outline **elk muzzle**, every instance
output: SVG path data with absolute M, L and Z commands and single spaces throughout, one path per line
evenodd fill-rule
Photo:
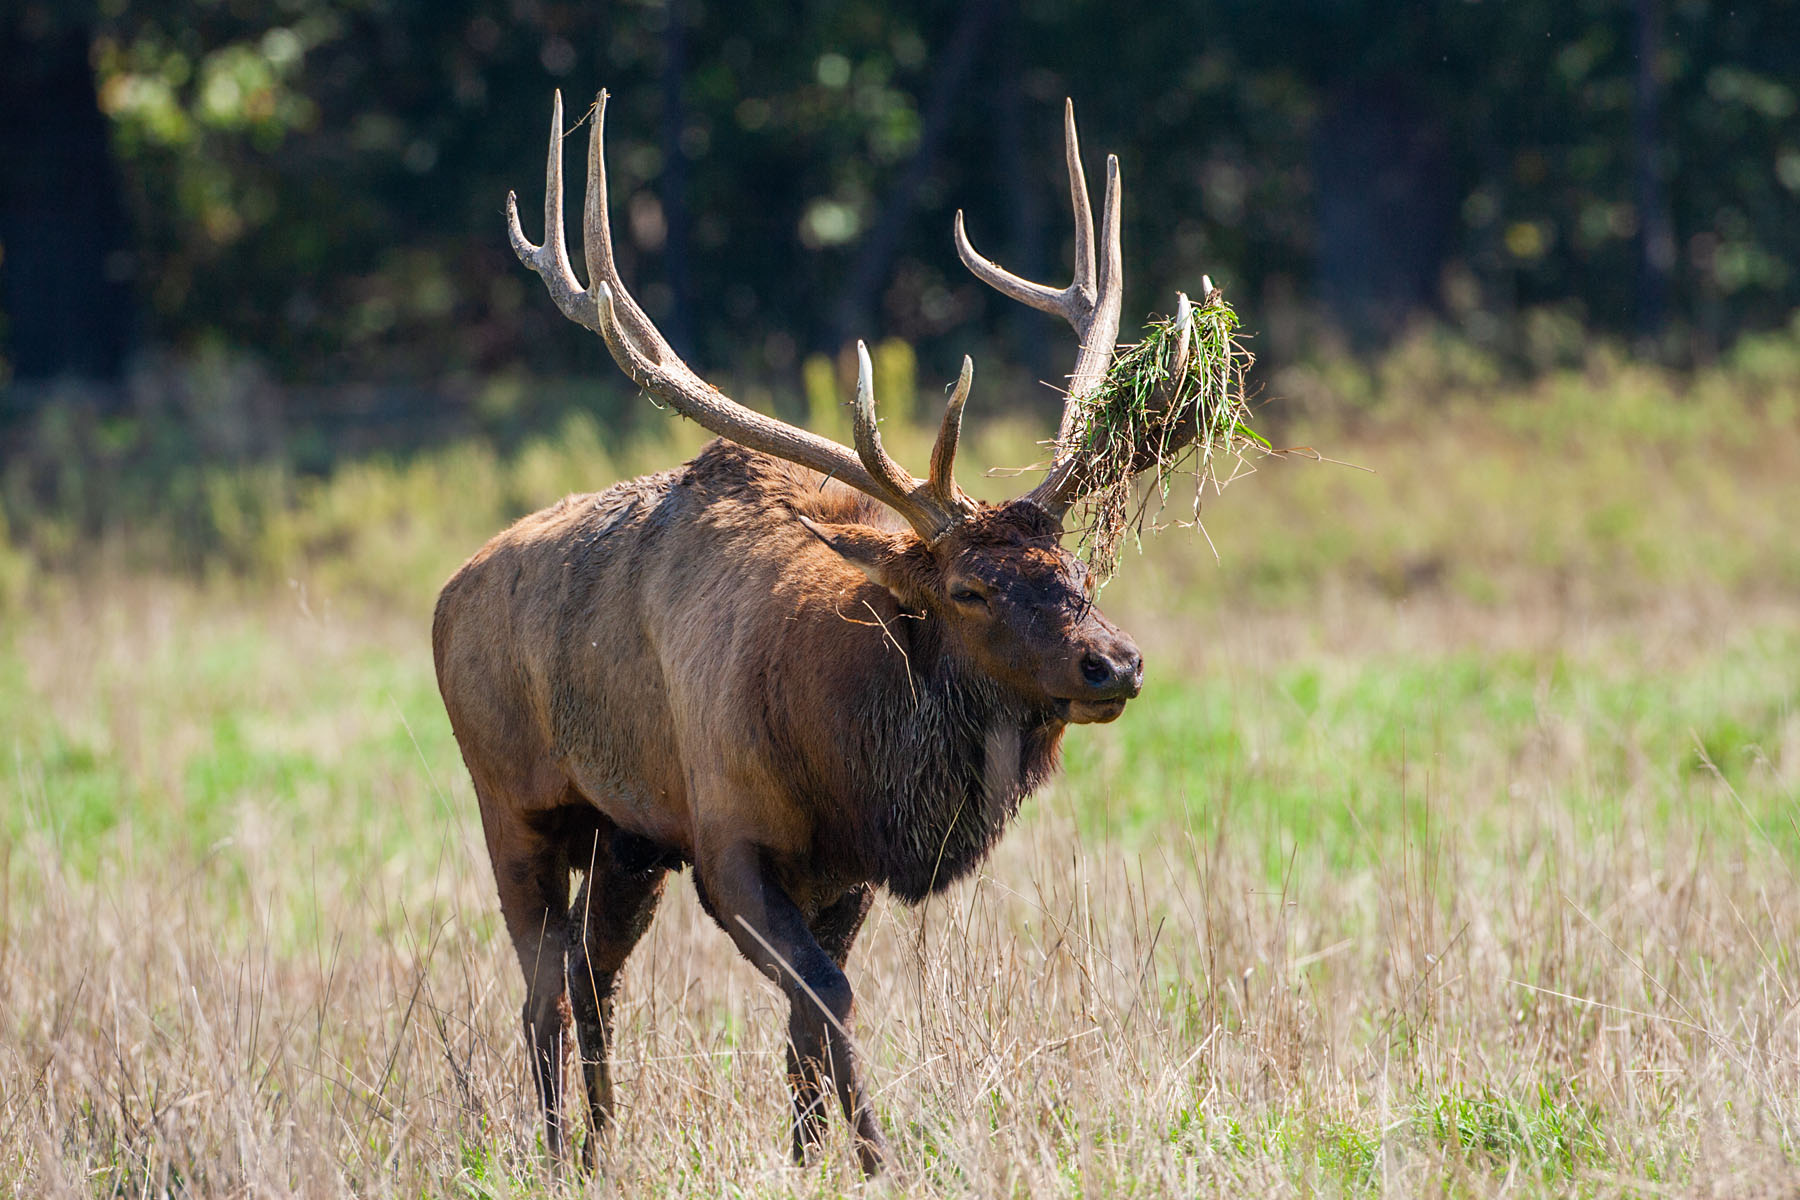
M 1075 656 L 1073 676 L 1059 692 L 1059 706 L 1069 723 L 1105 723 L 1116 719 L 1123 711 L 1127 702 L 1141 692 L 1144 666 L 1142 654 L 1135 642 L 1123 631 L 1107 626 L 1084 640 L 1079 653 Z

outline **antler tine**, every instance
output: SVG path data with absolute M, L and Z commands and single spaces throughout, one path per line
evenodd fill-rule
M 966 235 L 963 211 L 959 209 L 954 217 L 953 236 L 960 259 L 977 278 L 1008 297 L 1044 312 L 1062 316 L 1078 329 L 1088 315 L 1094 302 L 1095 261 L 1091 205 L 1079 151 L 1072 101 L 1065 102 L 1065 149 L 1075 226 L 1075 258 L 1073 279 L 1067 288 L 1057 289 L 1016 276 L 975 250 Z
M 965 405 L 971 389 L 973 369 L 972 359 L 965 354 L 959 378 L 947 403 L 931 459 L 928 484 L 931 492 L 941 504 L 951 508 L 968 503 L 955 482 L 953 470 Z
M 1075 324 L 1081 342 L 1073 368 L 1058 429 L 1056 458 L 1059 463 L 1070 451 L 1067 442 L 1072 433 L 1079 405 L 1077 401 L 1101 381 L 1110 365 L 1118 338 L 1123 292 L 1121 233 L 1121 186 L 1117 156 L 1107 156 L 1107 184 L 1102 213 L 1104 237 L 1096 285 L 1093 290 L 1091 306 L 1083 322 Z
M 1006 270 L 974 249 L 965 232 L 963 211 L 959 209 L 954 216 L 953 235 L 958 254 L 967 268 L 980 280 L 1010 298 L 1047 313 L 1067 316 L 1066 293 L 1022 278 Z
M 561 94 L 558 89 L 554 97 L 546 171 L 544 218 L 545 242 L 535 246 L 524 234 L 519 216 L 516 192 L 508 191 L 507 210 L 510 241 L 517 257 L 543 279 L 551 296 L 565 316 L 589 328 L 593 328 L 584 311 L 588 295 L 574 276 L 567 253 L 562 210 L 563 184 L 561 143 L 563 132 L 563 111 Z
M 686 367 L 631 295 L 617 269 L 608 214 L 608 187 L 604 159 L 605 114 L 609 93 L 603 88 L 597 95 L 592 117 L 588 153 L 588 174 L 583 207 L 583 248 L 590 286 L 597 281 L 610 287 L 614 294 L 616 314 L 622 321 L 630 342 L 658 362 Z
M 1105 376 L 1116 346 L 1123 296 L 1123 273 L 1121 235 L 1122 211 L 1122 185 L 1117 157 L 1109 154 L 1107 161 L 1107 184 L 1102 213 L 1103 236 L 1097 281 L 1091 307 L 1082 326 L 1077 327 L 1082 341 L 1068 391 L 1070 402 L 1083 395 Z M 1069 402 L 1064 408 L 1064 433 L 1075 406 Z
M 895 508 L 924 538 L 937 538 L 973 508 L 934 503 L 927 485 L 906 473 L 882 450 L 874 427 L 872 389 L 866 351 L 861 353 L 863 386 L 858 393 L 858 445 L 862 455 L 832 441 L 743 407 L 698 376 L 671 348 L 633 298 L 617 272 L 608 217 L 603 145 L 605 94 L 597 97 L 590 140 L 583 231 L 589 286 L 584 290 L 574 276 L 566 253 L 562 213 L 562 103 L 559 91 L 554 99 L 546 176 L 545 244 L 533 245 L 522 232 L 515 193 L 508 193 L 509 238 L 519 259 L 539 275 L 564 316 L 601 334 L 614 361 L 629 378 L 676 411 L 724 438 L 834 477 Z M 863 429 L 863 394 L 867 394 L 867 430 Z
M 1178 339 L 1169 374 L 1168 386 L 1172 392 L 1186 372 L 1191 350 L 1193 327 L 1193 306 L 1186 292 L 1178 292 L 1178 304 L 1175 325 Z M 1203 286 L 1210 288 L 1210 280 L 1203 276 Z
M 876 414 L 871 360 L 864 342 L 859 340 L 857 344 L 858 370 L 853 422 L 854 444 L 860 459 L 871 475 L 889 492 L 889 503 L 903 511 L 919 482 L 892 460 L 881 443 Z
M 881 498 L 903 515 L 928 540 L 934 540 L 974 511 L 974 503 L 957 491 L 949 473 L 963 406 L 972 376 L 972 364 L 967 357 L 956 393 L 952 396 L 933 456 L 931 480 L 920 481 L 898 465 L 882 446 L 877 420 L 871 362 L 865 343 L 857 342 L 858 377 L 853 424 L 854 440 L 858 455 L 868 473 L 889 492 Z M 947 491 L 939 484 L 948 481 Z
M 1116 346 L 1123 295 L 1121 232 L 1122 216 L 1122 185 L 1117 157 L 1108 155 L 1106 188 L 1102 212 L 1100 245 L 1096 247 L 1092 208 L 1080 155 L 1073 105 L 1071 100 L 1065 102 L 1065 151 L 1075 229 L 1075 257 L 1072 283 L 1060 290 L 1016 276 L 975 252 L 966 235 L 960 210 L 952 229 L 959 256 L 976 277 L 1009 297 L 1040 310 L 1062 315 L 1076 332 L 1079 348 L 1059 426 L 1055 459 L 1047 478 L 1028 495 L 1060 518 L 1068 505 L 1054 498 L 1067 489 L 1073 471 L 1068 443 L 1075 423 L 1079 400 L 1104 377 Z
M 1080 489 L 1073 445 L 1080 399 L 1104 378 L 1117 342 L 1123 294 L 1121 227 L 1122 223 L 1122 184 L 1116 156 L 1109 155 L 1107 184 L 1102 213 L 1104 237 L 1100 255 L 1098 277 L 1091 305 L 1081 322 L 1072 321 L 1081 340 L 1059 426 L 1054 460 L 1044 479 L 1026 496 L 1060 521 Z
M 1072 98 L 1066 98 L 1064 119 L 1065 131 L 1065 159 L 1070 182 L 1075 239 L 1074 273 L 1070 288 L 1071 292 L 1079 289 L 1090 301 L 1096 270 L 1092 212 L 1084 170 L 1080 161 L 1079 145 Z M 1107 199 L 1111 199 L 1111 174 Z

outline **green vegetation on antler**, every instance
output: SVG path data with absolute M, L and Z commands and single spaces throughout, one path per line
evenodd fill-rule
M 1236 339 L 1240 319 L 1207 279 L 1200 304 L 1191 306 L 1184 294 L 1176 316 L 1151 320 L 1140 341 L 1116 353 L 1103 380 L 1078 400 L 1069 435 L 1083 480 L 1081 553 L 1102 581 L 1115 571 L 1126 536 L 1139 534 L 1149 506 L 1134 485 L 1140 473 L 1154 472 L 1158 500 L 1166 500 L 1174 475 L 1191 473 L 1196 483 L 1195 523 L 1202 493 L 1209 485 L 1216 491 L 1236 477 L 1246 454 L 1270 448 L 1268 441 L 1250 427 L 1245 378 L 1254 356 Z

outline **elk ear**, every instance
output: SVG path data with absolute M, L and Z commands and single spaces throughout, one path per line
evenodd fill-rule
M 798 520 L 815 536 L 840 555 L 843 559 L 863 572 L 870 581 L 886 589 L 903 605 L 910 608 L 921 607 L 922 600 L 916 580 L 917 566 L 908 552 L 917 544 L 915 535 L 881 530 L 861 524 L 822 524 L 797 513 Z

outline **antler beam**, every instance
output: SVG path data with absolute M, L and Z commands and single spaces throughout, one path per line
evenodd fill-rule
M 609 223 L 603 145 L 606 91 L 599 93 L 593 113 L 584 206 L 583 247 L 589 282 L 584 289 L 572 271 L 564 236 L 562 159 L 563 107 L 559 90 L 554 99 L 546 169 L 544 245 L 533 245 L 522 231 L 516 193 L 509 193 L 507 204 L 510 241 L 520 260 L 542 278 L 553 300 L 568 319 L 601 335 L 619 368 L 640 387 L 712 432 L 750 448 L 806 466 L 859 489 L 895 509 L 923 537 L 934 540 L 974 511 L 974 504 L 956 488 L 950 473 L 971 368 L 967 361 L 933 454 L 931 478 L 922 482 L 903 470 L 882 448 L 875 416 L 872 373 L 866 349 L 859 343 L 859 382 L 855 415 L 856 451 L 739 405 L 699 376 L 675 353 L 631 295 L 617 271 Z

